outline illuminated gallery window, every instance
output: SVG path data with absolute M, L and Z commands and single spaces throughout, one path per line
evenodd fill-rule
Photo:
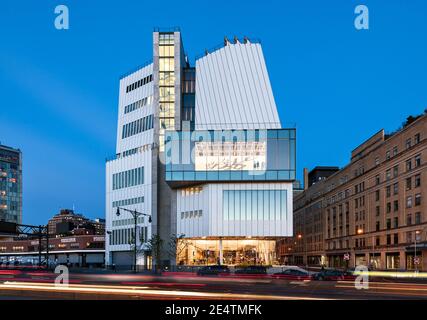
M 222 242 L 222 264 L 239 266 L 240 265 L 271 265 L 276 263 L 276 240 L 270 240 L 247 239 L 233 240 L 224 240 Z M 177 245 L 177 264 L 182 265 L 215 265 L 219 263 L 220 255 L 220 240 L 186 239 L 179 239 Z
M 263 142 L 195 142 L 195 171 L 218 170 L 266 170 L 267 145 L 265 141 Z
M 199 187 L 194 187 L 186 188 L 181 190 L 181 196 L 189 196 L 201 193 L 203 191 L 203 187 L 201 186 L 197 186 Z

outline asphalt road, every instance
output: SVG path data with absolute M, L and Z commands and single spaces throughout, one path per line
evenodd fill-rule
M 69 286 L 59 286 L 54 284 L 56 275 L 52 273 L 36 271 L 27 272 L 11 270 L 0 270 L 0 299 L 11 299 L 15 297 L 21 299 L 168 299 L 228 299 L 236 299 L 240 300 L 251 299 L 259 300 L 266 299 L 295 300 L 306 299 L 310 300 L 337 299 L 427 299 L 427 283 L 407 283 L 396 281 L 369 281 L 369 288 L 357 290 L 353 281 L 306 281 L 278 279 L 274 279 L 269 276 L 197 276 L 193 274 L 179 273 L 159 276 L 149 275 L 119 274 L 69 274 Z

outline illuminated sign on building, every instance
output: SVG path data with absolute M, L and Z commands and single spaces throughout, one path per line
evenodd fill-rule
M 245 170 L 249 171 L 256 170 L 266 170 L 266 165 L 267 145 L 265 141 L 263 142 L 195 142 L 195 170 L 198 171 L 217 170 L 222 171 Z

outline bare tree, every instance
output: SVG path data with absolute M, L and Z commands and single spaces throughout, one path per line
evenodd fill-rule
M 171 259 L 175 259 L 187 248 L 189 244 L 188 240 L 184 238 L 185 234 L 182 234 L 178 236 L 174 234 L 170 237 L 168 245 L 168 252 L 169 256 Z
M 156 272 L 160 269 L 161 271 L 161 253 L 163 246 L 163 240 L 158 234 L 154 234 L 148 241 L 147 246 L 151 252 L 152 255 L 154 268 Z

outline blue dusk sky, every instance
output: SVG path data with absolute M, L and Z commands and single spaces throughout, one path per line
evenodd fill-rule
M 283 125 L 297 124 L 297 169 L 299 178 L 304 167 L 312 168 L 317 165 L 332 165 L 343 166 L 348 163 L 351 150 L 381 128 L 391 132 L 399 127 L 408 115 L 421 113 L 427 106 L 427 0 L 385 0 L 211 1 L 131 1 L 127 0 L 115 1 L 94 0 L 88 1 L 22 1 L 2 0 L 0 7 L 0 140 L 2 144 L 19 148 L 23 151 L 23 222 L 41 225 L 61 208 L 71 208 L 92 218 L 105 216 L 105 158 L 115 153 L 119 77 L 152 57 L 152 32 L 154 27 L 180 27 L 186 51 L 193 63 L 196 55 L 222 42 L 224 36 L 254 37 L 261 39 L 276 102 Z M 54 26 L 54 8 L 61 4 L 67 5 L 70 12 L 70 30 L 57 30 Z M 354 26 L 354 9 L 359 3 L 369 7 L 369 30 L 356 30 Z

